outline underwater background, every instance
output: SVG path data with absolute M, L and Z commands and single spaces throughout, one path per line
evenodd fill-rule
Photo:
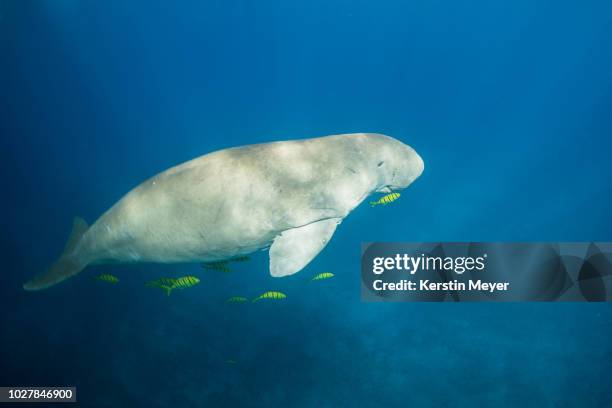
M 612 241 L 612 52 L 612 3 L 603 0 L 425 1 L 310 0 L 306 1 L 187 0 L 177 1 L 0 0 L 0 132 L 2 177 L 0 385 L 76 386 L 80 407 L 297 406 L 611 406 L 612 310 L 610 304 L 488 304 L 363 303 L 360 299 L 359 245 L 372 241 Z M 269 277 L 266 252 L 259 252 L 227 273 L 203 270 L 197 265 L 112 265 L 91 267 L 49 291 L 25 292 L 21 285 L 56 259 L 66 242 L 75 214 L 91 223 L 131 188 L 168 167 L 218 149 L 246 144 L 354 132 L 378 132 L 391 135 L 414 147 L 425 160 L 425 173 L 390 206 L 371 208 L 362 204 L 344 221 L 325 250 L 302 272 L 282 280 Z M 184 275 L 200 277 L 200 285 L 171 294 L 143 286 L 150 279 Z M 223 300 L 234 295 L 253 297 L 269 289 L 285 292 L 288 299 L 228 306 Z M 90 278 L 105 271 L 121 280 L 114 286 Z M 327 270 L 337 275 L 332 279 L 309 283 L 313 275 Z

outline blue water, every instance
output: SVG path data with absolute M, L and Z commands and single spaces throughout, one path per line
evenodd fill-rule
M 610 406 L 610 372 L 612 368 L 612 308 L 607 304 L 370 304 L 360 302 L 359 277 L 360 242 L 374 241 L 525 241 L 612 240 L 612 159 L 612 4 L 607 1 L 362 1 L 312 0 L 304 1 L 154 1 L 0 0 L 0 120 L 2 181 L 0 377 L 0 385 L 76 385 L 81 407 L 310 406 Z M 91 222 L 139 182 L 171 166 L 220 148 L 269 141 L 363 131 L 389 134 L 413 146 L 425 158 L 425 174 L 392 205 L 374 210 L 361 206 L 344 221 L 327 247 L 304 272 L 281 280 L 269 277 L 266 253 L 261 252 L 229 274 L 204 272 L 195 265 L 134 265 L 96 266 L 47 291 L 28 293 L 21 289 L 22 283 L 48 266 L 60 254 L 76 214 Z M 200 276 L 201 285 L 169 296 L 142 285 L 147 280 L 176 274 Z M 222 302 L 229 295 L 253 296 L 272 288 L 288 294 L 286 302 L 229 307 Z M 337 278 L 317 284 L 306 283 L 313 273 L 332 270 Z M 121 278 L 115 287 L 89 278 L 104 271 Z

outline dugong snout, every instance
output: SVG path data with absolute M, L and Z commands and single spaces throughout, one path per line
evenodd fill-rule
M 398 171 L 394 176 L 392 182 L 392 186 L 402 189 L 406 188 L 422 174 L 424 170 L 424 162 L 420 155 L 415 150 L 409 146 L 403 144 L 404 150 L 400 153 L 403 157 Z
M 391 190 L 401 190 L 406 188 L 420 176 L 424 169 L 424 162 L 420 155 L 411 147 L 403 143 L 396 139 L 383 135 L 371 135 L 376 139 L 372 139 L 378 144 L 376 151 L 380 154 L 376 157 L 379 174 L 379 185 L 376 191 L 383 192 L 387 192 Z

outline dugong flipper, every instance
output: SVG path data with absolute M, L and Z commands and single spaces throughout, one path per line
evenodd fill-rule
M 329 242 L 338 224 L 371 193 L 398 191 L 410 185 L 423 171 L 423 161 L 412 148 L 391 137 L 378 134 L 359 133 L 245 146 L 213 152 L 164 171 L 134 188 L 105 213 L 90 227 L 80 218 L 75 219 L 73 230 L 61 256 L 47 271 L 35 277 L 23 286 L 28 290 L 38 290 L 52 286 L 79 272 L 90 264 L 140 262 L 176 263 L 181 262 L 213 262 L 247 254 L 270 246 L 270 274 L 276 277 L 291 275 L 303 269 Z
M 290 275 L 299 271 L 305 267 L 325 246 L 332 236 L 337 226 L 341 222 L 341 218 L 331 218 L 312 223 L 304 226 L 283 231 L 279 236 L 275 238 L 269 252 L 270 260 L 270 272 L 273 277 L 280 277 Z

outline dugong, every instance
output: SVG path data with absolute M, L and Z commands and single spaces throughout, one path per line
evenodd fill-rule
M 38 290 L 50 287 L 78 273 L 90 264 L 148 262 L 166 263 L 207 262 L 225 260 L 269 247 L 269 271 L 274 278 L 290 275 L 302 270 L 327 244 L 339 223 L 369 195 L 375 192 L 385 193 L 404 189 L 420 176 L 424 168 L 423 160 L 411 147 L 391 137 L 379 134 L 357 133 L 298 140 L 273 142 L 226 149 L 207 154 L 169 169 L 147 180 L 129 192 L 108 210 L 90 227 L 80 218 L 75 218 L 73 229 L 61 256 L 48 270 L 24 284 L 25 290 Z

